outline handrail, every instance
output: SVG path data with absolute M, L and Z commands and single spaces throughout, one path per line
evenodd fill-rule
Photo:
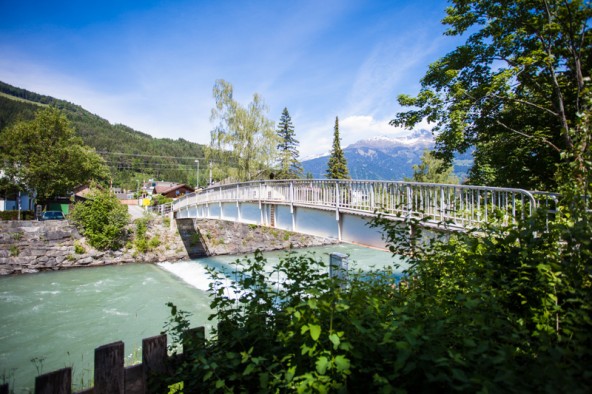
M 289 204 L 295 206 L 311 206 L 319 208 L 363 214 L 371 214 L 381 212 L 386 215 L 410 217 L 438 222 L 445 221 L 464 228 L 476 227 L 485 222 L 494 220 L 507 224 L 532 214 L 539 205 L 538 200 L 552 199 L 554 195 L 550 193 L 534 192 L 513 188 L 394 181 L 299 179 L 297 180 L 274 180 L 254 181 L 217 186 L 183 196 L 172 203 L 172 211 L 178 211 L 193 206 L 230 202 L 249 202 L 283 204 Z

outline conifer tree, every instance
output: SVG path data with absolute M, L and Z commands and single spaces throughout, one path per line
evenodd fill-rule
M 295 134 L 290 115 L 287 108 L 284 108 L 278 125 L 277 134 L 281 140 L 277 146 L 280 157 L 280 170 L 277 177 L 281 179 L 300 178 L 303 173 L 303 169 L 298 159 L 299 157 L 298 147 L 299 141 L 295 139 Z
M 336 117 L 334 131 L 334 137 L 332 149 L 330 157 L 328 163 L 328 168 L 325 176 L 329 179 L 351 179 L 348 171 L 346 158 L 340 145 L 339 126 L 338 121 L 338 117 Z

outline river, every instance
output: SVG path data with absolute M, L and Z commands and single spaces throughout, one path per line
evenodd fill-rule
M 205 269 L 206 265 L 231 270 L 233 261 L 242 256 L 218 256 L 178 263 L 146 264 L 133 264 L 69 270 L 0 278 L 0 383 L 8 382 L 15 393 L 33 392 L 34 378 L 39 372 L 44 373 L 66 367 L 73 367 L 73 388 L 79 389 L 92 383 L 94 350 L 98 346 L 121 340 L 125 343 L 126 363 L 140 362 L 141 357 L 141 339 L 160 334 L 169 316 L 169 310 L 165 304 L 170 301 L 192 314 L 190 318 L 193 327 L 204 326 L 209 329 L 212 323 L 207 320 L 210 311 L 207 290 L 209 282 Z M 328 263 L 330 252 L 338 252 L 350 255 L 350 269 L 382 268 L 393 263 L 394 259 L 388 252 L 345 244 L 299 250 L 313 253 Z M 265 253 L 269 267 L 286 252 L 269 252 Z

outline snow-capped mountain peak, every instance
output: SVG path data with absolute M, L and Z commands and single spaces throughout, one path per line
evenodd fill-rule
M 396 137 L 378 136 L 358 141 L 355 143 L 350 145 L 345 149 L 370 148 L 385 151 L 400 147 L 419 148 L 432 148 L 434 144 L 434 139 L 430 131 L 426 130 L 415 130 L 411 135 L 400 137 Z

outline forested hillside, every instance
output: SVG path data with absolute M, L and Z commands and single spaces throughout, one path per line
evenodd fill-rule
M 151 178 L 195 185 L 196 175 L 196 165 L 194 160 L 204 158 L 203 145 L 184 140 L 160 139 L 119 124 L 113 124 L 79 106 L 66 101 L 35 93 L 0 82 L 0 130 L 8 125 L 21 120 L 31 120 L 38 109 L 48 105 L 56 107 L 63 111 L 84 143 L 96 149 L 105 159 L 111 170 L 114 185 L 129 189 L 136 189 L 137 182 Z M 199 178 L 205 179 L 205 170 Z

